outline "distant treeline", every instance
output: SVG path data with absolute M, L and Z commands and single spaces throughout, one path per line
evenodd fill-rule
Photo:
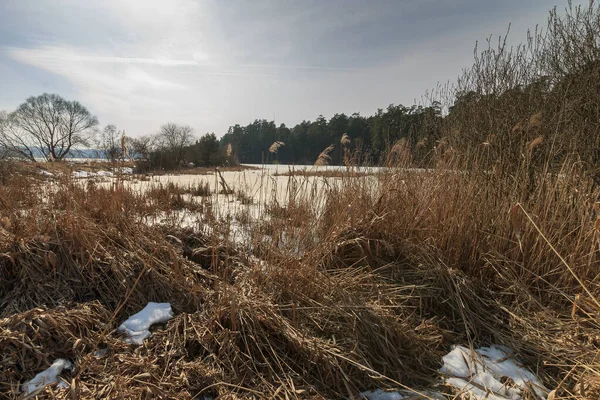
M 277 162 L 287 164 L 313 164 L 321 152 L 330 145 L 334 146 L 330 154 L 332 164 L 344 163 L 344 155 L 357 150 L 371 163 L 380 163 L 399 140 L 404 140 L 407 146 L 414 150 L 417 163 L 429 163 L 430 154 L 436 143 L 440 139 L 442 114 L 439 103 L 429 107 L 415 106 L 391 105 L 385 110 L 381 109 L 373 116 L 365 117 L 356 112 L 349 116 L 345 114 L 336 114 L 328 120 L 321 115 L 314 121 L 303 121 L 291 128 L 281 123 L 278 127 L 274 121 L 257 120 L 246 126 L 234 125 L 228 131 L 220 140 L 221 149 L 226 149 L 230 144 L 233 157 L 243 163 Z M 272 147 L 275 142 L 280 142 L 280 146 Z M 345 134 L 345 139 L 342 145 L 342 138 Z

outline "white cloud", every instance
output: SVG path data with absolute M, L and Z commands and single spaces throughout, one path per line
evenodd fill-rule
M 351 0 L 305 1 L 224 2 L 217 0 L 109 0 L 102 2 L 82 2 L 78 0 L 61 0 L 61 7 L 54 7 L 54 0 L 39 0 L 35 7 L 15 2 L 30 18 L 22 33 L 36 39 L 26 43 L 12 43 L 12 47 L 0 48 L 0 64 L 4 56 L 62 78 L 41 87 L 43 91 L 60 92 L 66 80 L 74 97 L 99 116 L 102 123 L 115 123 L 132 134 L 149 133 L 168 121 L 192 124 L 200 134 L 211 130 L 221 136 L 234 123 L 246 124 L 257 118 L 273 118 L 291 124 L 323 114 L 329 116 L 336 112 L 360 112 L 366 115 L 393 102 L 409 104 L 427 89 L 458 74 L 461 67 L 470 64 L 473 42 L 491 32 L 501 33 L 511 19 L 520 27 L 543 21 L 546 6 L 522 6 L 512 15 L 471 15 L 475 0 L 461 0 L 446 6 L 432 0 L 417 3 L 396 1 L 372 3 Z M 23 98 L 33 94 L 29 85 Z
M 123 59 L 112 57 L 88 55 L 76 49 L 49 47 L 44 47 L 37 49 L 9 49 L 8 54 L 14 59 L 53 73 L 68 80 L 80 93 L 79 100 L 93 111 L 98 110 L 105 116 L 118 116 L 124 114 L 136 117 L 136 110 L 143 112 L 149 112 L 160 115 L 169 104 L 166 98 L 179 95 L 187 90 L 186 85 L 166 78 L 163 74 L 155 73 L 152 69 L 159 69 L 167 65 L 178 65 L 149 60 Z

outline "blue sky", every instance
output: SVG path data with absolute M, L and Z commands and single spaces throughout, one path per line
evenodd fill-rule
M 475 40 L 483 41 L 489 34 L 502 35 L 510 22 L 515 43 L 524 38 L 527 29 L 544 23 L 548 12 L 554 5 L 564 9 L 566 2 L 542 0 L 256 0 L 241 1 L 201 0 L 0 0 L 0 109 L 11 111 L 29 96 L 48 92 L 81 102 L 100 119 L 101 125 L 114 123 L 132 136 L 155 133 L 161 124 L 171 121 L 193 126 L 198 135 L 212 131 L 221 137 L 233 123 L 247 124 L 258 118 L 274 119 L 289 125 L 324 114 L 327 118 L 337 112 L 369 114 L 392 103 L 413 104 L 428 89 L 457 76 L 463 67 L 471 63 Z

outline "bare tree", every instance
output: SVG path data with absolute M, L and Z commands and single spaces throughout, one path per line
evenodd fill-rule
M 6 111 L 2 110 L 1 112 L 0 110 L 0 137 L 1 139 L 3 137 L 4 133 L 3 133 L 7 122 L 8 114 Z M 9 152 L 5 145 L 4 145 L 2 140 L 0 139 L 0 159 L 7 157 L 9 154 Z
M 116 161 L 124 156 L 123 151 L 122 140 L 124 136 L 124 131 L 119 131 L 115 124 L 108 124 L 104 129 L 101 134 L 100 141 L 99 145 L 107 160 L 112 162 Z
M 168 123 L 162 126 L 158 135 L 162 149 L 172 155 L 175 165 L 179 167 L 183 160 L 185 152 L 185 148 L 191 144 L 193 140 L 193 128 L 188 125 L 178 125 L 174 123 Z
M 145 161 L 149 160 L 151 152 L 155 150 L 156 140 L 157 140 L 156 136 L 151 136 L 147 135 L 142 137 L 134 138 L 127 138 L 127 144 L 129 151 L 130 156 L 136 159 L 145 160 Z
M 76 101 L 68 101 L 55 94 L 45 94 L 35 97 L 30 97 L 13 112 L 7 116 L 0 131 L 0 147 L 6 148 L 11 154 L 35 161 L 40 156 L 49 161 L 61 160 L 67 156 L 74 146 L 88 144 L 88 140 L 93 133 L 93 128 L 98 124 L 98 120 L 82 105 Z

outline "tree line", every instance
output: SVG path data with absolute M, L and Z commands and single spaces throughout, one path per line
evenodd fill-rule
M 342 164 L 346 162 L 380 164 L 397 161 L 416 167 L 446 165 L 466 169 L 477 169 L 512 175 L 516 165 L 527 164 L 531 180 L 536 172 L 555 169 L 568 157 L 577 159 L 579 168 L 594 170 L 600 186 L 600 28 L 600 6 L 593 1 L 586 6 L 568 6 L 562 15 L 554 8 L 550 13 L 546 29 L 530 31 L 524 44 L 516 47 L 507 46 L 506 37 L 499 40 L 497 46 L 489 39 L 485 49 L 475 49 L 473 66 L 465 69 L 456 82 L 430 97 L 436 100 L 427 105 L 390 105 L 370 116 L 339 113 L 328 119 L 321 115 L 314 120 L 305 120 L 292 127 L 259 118 L 247 125 L 233 124 L 219 141 L 213 132 L 197 138 L 190 126 L 173 123 L 164 124 L 156 134 L 131 138 L 113 125 L 98 129 L 98 119 L 78 102 L 66 100 L 57 95 L 49 94 L 29 98 L 12 113 L 0 112 L 0 156 L 61 161 L 79 147 L 97 148 L 102 157 L 112 160 L 134 158 L 147 168 L 169 169 L 192 165 L 207 166 L 239 163 Z
M 336 114 L 328 120 L 321 115 L 313 121 L 304 121 L 290 128 L 284 124 L 276 125 L 274 121 L 256 120 L 247 126 L 233 125 L 219 141 L 213 132 L 197 138 L 191 126 L 172 123 L 163 124 L 156 134 L 130 138 L 112 123 L 99 130 L 99 120 L 77 101 L 68 101 L 55 94 L 43 94 L 28 99 L 13 112 L 0 114 L 0 150 L 4 156 L 17 157 L 30 160 L 61 161 L 78 148 L 95 148 L 97 156 L 111 161 L 135 159 L 147 168 L 172 169 L 188 166 L 210 166 L 241 163 L 266 163 L 313 164 L 325 152 L 327 164 L 340 164 L 346 162 L 348 154 L 360 152 L 371 162 L 380 163 L 401 139 L 414 152 L 417 163 L 427 163 L 428 155 L 440 136 L 441 110 L 438 103 L 429 107 L 392 105 L 368 118 L 358 114 Z
M 219 142 L 214 134 L 206 134 L 196 140 L 192 127 L 171 122 L 162 125 L 156 134 L 137 137 L 130 137 L 112 123 L 100 129 L 98 120 L 87 108 L 77 101 L 68 101 L 57 94 L 45 94 L 30 97 L 13 112 L 0 111 L 0 158 L 22 158 L 33 162 L 42 161 L 60 161 L 79 152 L 83 149 L 89 149 L 86 153 L 89 157 L 90 149 L 95 149 L 94 153 L 96 157 L 114 161 L 135 159 L 144 168 L 172 169 L 190 165 L 211 166 L 223 164 L 226 160 L 219 148 Z
M 439 103 L 435 103 L 431 106 L 407 106 L 393 104 L 371 116 L 367 117 L 354 113 L 349 116 L 345 114 L 336 114 L 328 120 L 321 115 L 313 121 L 303 121 L 290 128 L 283 124 L 277 126 L 274 121 L 256 120 L 246 126 L 235 125 L 230 127 L 228 131 L 221 139 L 221 148 L 231 145 L 233 157 L 243 163 L 254 163 L 314 164 L 324 150 L 329 148 L 329 164 L 345 164 L 348 154 L 361 154 L 363 161 L 378 164 L 384 162 L 397 144 L 402 142 L 410 151 L 414 162 L 418 164 L 429 164 L 435 146 L 441 135 L 442 109 Z M 273 147 L 274 142 L 279 145 Z

